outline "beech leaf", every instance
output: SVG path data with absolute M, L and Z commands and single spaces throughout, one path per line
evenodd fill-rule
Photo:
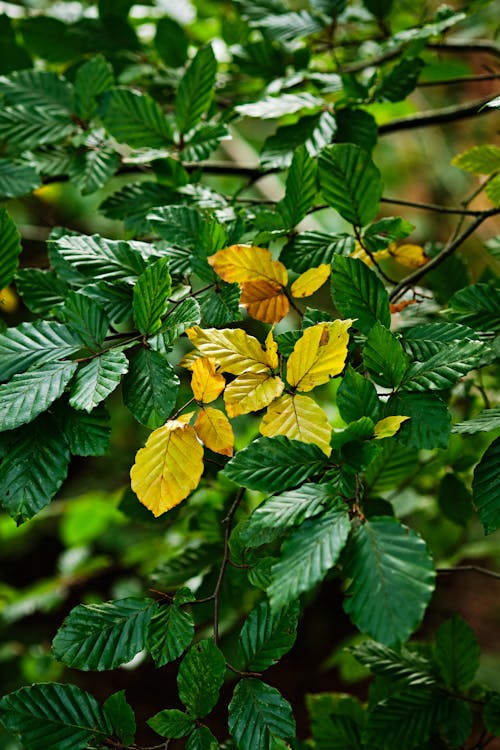
M 332 377 L 341 373 L 344 367 L 347 354 L 347 348 L 349 337 L 348 330 L 354 321 L 348 320 L 336 320 L 331 323 L 321 323 L 307 328 L 302 336 L 296 343 L 288 361 L 287 370 L 287 379 L 290 385 L 301 391 L 308 391 L 326 382 Z
M 204 407 L 198 414 L 194 426 L 197 435 L 207 448 L 217 453 L 231 457 L 234 449 L 234 435 L 231 425 L 226 416 L 222 411 L 211 407 Z

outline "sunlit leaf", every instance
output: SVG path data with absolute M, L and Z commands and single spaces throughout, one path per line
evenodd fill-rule
M 240 304 L 246 308 L 248 314 L 252 317 L 266 323 L 277 323 L 289 312 L 289 302 L 286 296 L 283 292 L 283 287 L 271 282 L 261 280 L 242 283 L 241 288 Z
M 192 374 L 191 387 L 196 400 L 205 403 L 209 403 L 215 400 L 221 394 L 225 387 L 226 383 L 222 374 L 216 372 L 216 360 L 212 357 L 200 357 L 193 362 L 192 368 Z
M 259 341 L 241 329 L 203 329 L 198 326 L 194 326 L 186 331 L 192 344 L 206 357 L 214 357 L 222 371 L 238 375 L 244 372 L 265 373 L 270 369 L 270 359 L 268 355 L 263 349 Z
M 321 323 L 307 328 L 295 345 L 287 365 L 287 379 L 290 385 L 301 391 L 308 391 L 326 382 L 332 377 L 342 372 L 346 359 L 349 336 L 348 331 L 352 324 L 352 320 L 337 320 L 331 323 Z
M 270 251 L 264 248 L 247 245 L 232 245 L 209 257 L 208 261 L 218 275 L 227 282 L 235 282 L 240 283 L 252 281 L 267 281 L 282 286 L 286 286 L 288 279 L 286 268 L 280 261 L 273 260 Z
M 291 395 L 286 393 L 269 406 L 260 426 L 260 431 L 262 435 L 269 437 L 280 435 L 307 443 L 317 444 L 328 457 L 331 452 L 330 442 L 331 428 L 324 410 L 311 398 L 300 394 Z
M 301 274 L 294 282 L 291 287 L 291 292 L 292 296 L 299 298 L 311 296 L 316 291 L 323 285 L 330 275 L 331 268 L 329 264 L 322 264 L 319 266 L 308 270 Z
M 263 409 L 282 394 L 284 387 L 284 383 L 278 376 L 274 376 L 270 373 L 259 373 L 245 372 L 230 383 L 223 394 L 227 413 L 231 417 Z
M 474 470 L 474 477 L 472 487 L 474 504 L 477 509 L 486 534 L 490 534 L 500 527 L 500 474 L 497 469 L 500 456 L 500 436 L 491 444 Z
M 397 433 L 402 423 L 409 419 L 411 417 L 403 416 L 394 416 L 390 417 L 387 417 L 378 421 L 375 425 L 374 430 L 374 439 L 382 439 L 391 437 Z
M 206 447 L 215 452 L 232 457 L 234 450 L 234 436 L 232 428 L 225 414 L 220 410 L 210 407 L 205 407 L 200 410 L 197 416 L 194 426 L 197 435 Z
M 429 259 L 424 250 L 421 246 L 414 244 L 403 244 L 396 247 L 389 247 L 388 250 L 390 256 L 400 264 L 406 267 L 416 269 L 425 265 Z

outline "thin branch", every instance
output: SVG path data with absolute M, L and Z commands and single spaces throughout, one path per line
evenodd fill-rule
M 491 41 L 485 40 L 478 40 L 474 42 L 461 41 L 453 42 L 443 42 L 431 43 L 427 45 L 428 48 L 443 52 L 456 52 L 460 53 L 469 52 L 484 52 L 496 57 L 500 58 L 500 46 Z
M 423 112 L 395 119 L 379 126 L 378 131 L 380 136 L 397 131 L 437 125 L 477 116 L 483 116 L 496 110 L 485 106 L 491 99 L 491 96 L 462 105 L 455 105 L 427 112 Z
M 386 274 L 380 266 L 371 250 L 367 246 L 364 242 L 360 231 L 357 226 L 353 226 L 356 238 L 360 246 L 364 251 L 367 255 L 383 279 L 389 283 L 393 285 L 398 283 Z
M 245 488 L 240 488 L 237 493 L 235 499 L 232 504 L 227 515 L 222 522 L 225 526 L 224 537 L 224 548 L 223 557 L 214 591 L 211 598 L 213 598 L 214 604 L 213 624 L 214 630 L 214 642 L 217 646 L 219 642 L 219 597 L 225 573 L 229 559 L 229 540 L 233 518 L 243 497 L 245 492 Z
M 451 574 L 457 572 L 475 572 L 494 579 L 500 580 L 500 573 L 483 567 L 470 564 L 472 565 L 461 565 L 450 568 L 437 568 L 436 571 L 439 574 Z
M 423 202 L 418 202 L 400 199 L 385 197 L 380 198 L 380 203 L 385 203 L 410 207 L 420 210 L 432 211 L 443 214 L 447 214 L 471 216 L 478 216 L 484 212 L 477 210 L 470 210 L 456 207 L 445 207 L 438 204 Z M 480 186 L 482 190 L 484 185 Z
M 399 56 L 402 52 L 402 47 L 397 47 L 399 48 L 389 50 L 382 53 L 369 59 L 344 66 L 338 71 L 341 73 L 356 73 L 371 67 L 376 67 Z
M 425 81 L 417 83 L 417 88 L 453 85 L 467 83 L 500 79 L 500 73 L 491 73 L 489 74 L 467 75 L 450 79 L 442 79 Z

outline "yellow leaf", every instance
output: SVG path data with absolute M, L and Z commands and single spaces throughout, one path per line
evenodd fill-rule
M 221 374 L 216 372 L 216 360 L 212 357 L 206 358 L 199 358 L 194 361 L 192 367 L 192 377 L 191 386 L 196 400 L 205 403 L 209 403 L 215 400 L 225 388 L 225 379 Z
M 375 425 L 374 430 L 374 439 L 382 439 L 390 437 L 397 433 L 402 423 L 411 418 L 407 416 L 391 416 L 378 421 Z
M 279 363 L 278 352 L 278 345 L 273 336 L 273 328 L 268 333 L 266 337 L 265 343 L 265 347 L 269 358 L 270 366 L 273 370 L 277 368 Z
M 130 472 L 132 488 L 138 498 L 156 517 L 176 506 L 197 487 L 203 472 L 203 448 L 198 439 L 194 429 L 183 420 L 189 415 L 184 415 L 183 419 L 170 420 L 164 425 L 151 433 L 144 447 L 137 452 L 135 462 Z
M 374 264 L 372 259 L 359 242 L 356 241 L 355 246 L 355 250 L 351 253 L 350 257 L 357 258 L 361 260 L 371 268 Z M 373 258 L 377 262 L 386 259 L 390 257 L 390 253 L 388 249 L 384 249 L 372 253 Z
M 400 264 L 406 267 L 416 269 L 421 267 L 427 263 L 429 259 L 426 255 L 424 250 L 421 246 L 413 244 L 404 244 L 397 247 L 390 246 L 389 251 L 390 255 Z
M 211 407 L 201 408 L 194 425 L 194 428 L 199 438 L 207 448 L 217 453 L 231 457 L 233 455 L 234 441 L 234 434 L 230 423 L 225 414 L 219 410 Z
M 239 376 L 226 387 L 224 394 L 224 398 L 227 414 L 232 417 L 262 409 L 269 405 L 272 401 L 280 396 L 284 388 L 284 383 L 280 378 L 269 373 L 253 373 L 249 372 Z
M 208 258 L 209 263 L 220 277 L 226 281 L 240 283 L 252 281 L 263 281 L 274 282 L 281 286 L 286 286 L 288 279 L 287 270 L 281 262 L 273 260 L 271 253 L 268 249 L 248 245 L 236 244 L 221 250 Z
M 241 283 L 241 289 L 240 304 L 245 307 L 250 316 L 265 323 L 275 323 L 280 321 L 289 311 L 289 302 L 286 296 L 283 292 L 283 287 L 275 283 L 263 280 Z
M 352 324 L 351 319 L 316 324 L 306 329 L 300 339 L 296 343 L 287 363 L 287 379 L 291 386 L 295 387 L 300 391 L 308 391 L 319 385 L 325 383 L 332 377 L 339 374 L 343 369 L 347 353 L 347 348 L 349 336 L 348 331 Z
M 11 287 L 6 287 L 0 290 L 0 310 L 6 313 L 14 313 L 17 309 L 19 305 L 19 297 Z
M 331 267 L 329 264 L 322 264 L 319 266 L 308 270 L 301 274 L 294 282 L 291 287 L 291 293 L 293 297 L 300 298 L 310 296 L 321 287 L 330 275 Z
M 206 357 L 214 357 L 218 363 L 222 371 L 238 375 L 244 372 L 256 372 L 265 373 L 270 369 L 271 365 L 269 356 L 263 349 L 259 341 L 241 329 L 217 329 L 213 328 L 203 329 L 198 326 L 194 326 L 186 331 L 191 343 Z
M 286 394 L 270 405 L 261 423 L 260 430 L 262 435 L 270 437 L 277 435 L 283 435 L 291 439 L 299 440 L 306 443 L 316 444 L 328 457 L 331 452 L 330 440 L 331 436 L 331 427 L 328 422 L 326 414 L 312 398 L 299 394 L 292 395 Z

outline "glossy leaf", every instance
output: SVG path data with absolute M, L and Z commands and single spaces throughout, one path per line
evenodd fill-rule
M 406 390 L 418 391 L 443 390 L 454 385 L 457 379 L 468 373 L 472 369 L 479 365 L 484 348 L 482 343 L 469 341 L 452 345 L 445 348 L 425 362 L 413 364 L 406 372 L 402 381 L 402 387 Z
M 117 88 L 106 93 L 101 100 L 99 111 L 101 119 L 107 131 L 119 142 L 126 143 L 134 148 L 166 148 L 172 143 L 172 135 L 171 128 L 158 103 L 147 94 L 137 93 L 131 90 L 123 88 Z
M 277 323 L 289 312 L 289 302 L 284 292 L 282 287 L 274 283 L 266 281 L 252 281 L 242 283 L 241 288 L 240 305 L 244 306 L 248 314 L 255 319 L 267 323 Z
M 283 218 L 284 226 L 292 229 L 304 218 L 313 204 L 317 190 L 316 180 L 317 168 L 316 161 L 309 154 L 304 145 L 295 151 L 286 181 L 285 197 L 277 205 L 277 209 Z
M 6 380 L 14 374 L 23 372 L 33 365 L 44 364 L 58 360 L 73 354 L 81 348 L 81 341 L 66 325 L 49 321 L 40 320 L 32 323 L 23 323 L 15 328 L 9 328 L 0 334 L 0 380 Z
M 58 311 L 59 315 L 73 332 L 77 334 L 83 344 L 93 352 L 101 353 L 103 346 L 104 340 L 109 328 L 109 322 L 101 307 L 96 301 L 82 293 L 70 291 L 66 293 L 64 305 Z
M 194 624 L 192 616 L 186 611 L 175 605 L 175 603 L 169 606 L 162 606 L 154 614 L 149 623 L 147 635 L 147 648 L 154 660 L 157 667 L 161 667 L 178 658 L 191 643 L 194 636 Z
M 404 415 L 411 418 L 400 427 L 395 439 L 403 445 L 412 448 L 422 448 L 433 449 L 437 447 L 447 448 L 451 425 L 451 417 L 445 402 L 438 396 L 431 393 L 414 393 L 399 391 L 398 393 L 390 397 L 384 409 L 385 416 Z
M 369 715 L 367 724 L 365 737 L 372 747 L 394 750 L 404 747 L 410 750 L 425 743 L 436 730 L 442 707 L 437 694 L 432 689 L 423 687 L 410 687 L 394 696 L 392 696 L 376 705 Z
M 221 374 L 216 372 L 215 358 L 201 358 L 194 361 L 192 368 L 192 374 L 191 387 L 196 400 L 206 404 L 215 400 L 222 393 L 227 383 Z
M 375 382 L 385 387 L 393 389 L 400 385 L 410 365 L 410 361 L 396 337 L 385 327 L 377 321 L 369 332 L 363 352 L 363 363 Z
M 247 245 L 233 245 L 218 251 L 215 255 L 210 256 L 208 261 L 219 276 L 229 283 L 235 282 L 240 283 L 252 281 L 266 281 L 281 286 L 285 286 L 288 280 L 287 271 L 281 262 L 273 260 L 270 251 L 264 248 Z
M 76 154 L 68 170 L 70 178 L 76 187 L 81 191 L 82 195 L 88 195 L 95 192 L 107 184 L 110 179 L 118 170 L 120 163 L 119 155 L 111 148 L 99 147 L 101 148 L 91 148 L 85 152 Z
M 371 381 L 359 374 L 349 365 L 346 370 L 337 392 L 337 405 L 341 416 L 347 423 L 355 421 L 366 416 L 376 422 L 379 415 L 380 407 L 375 387 Z
M 283 435 L 291 439 L 318 446 L 328 457 L 331 453 L 330 440 L 332 430 L 325 412 L 312 398 L 299 394 L 291 395 L 286 393 L 268 407 L 260 426 L 260 433 L 268 438 L 278 435 Z
M 280 257 L 287 267 L 301 273 L 306 272 L 313 267 L 331 263 L 335 255 L 349 255 L 354 251 L 355 238 L 347 234 L 328 234 L 312 231 L 304 231 L 294 236 L 281 252 Z
M 195 421 L 194 428 L 198 437 L 207 448 L 217 453 L 231 457 L 234 451 L 234 435 L 231 425 L 223 411 L 207 406 L 200 410 Z
M 113 730 L 113 733 L 125 744 L 131 744 L 135 741 L 136 724 L 134 712 L 125 697 L 125 690 L 121 690 L 110 695 L 103 705 L 103 710 L 105 715 Z
M 457 615 L 455 615 L 440 626 L 436 634 L 435 656 L 444 682 L 451 690 L 456 691 L 472 682 L 479 666 L 480 652 L 479 645 L 473 632 L 466 622 Z
M 486 409 L 481 412 L 472 419 L 454 424 L 452 427 L 452 433 L 471 434 L 492 431 L 500 428 L 500 406 Z
M 326 382 L 343 370 L 347 354 L 347 348 L 349 337 L 348 331 L 354 321 L 349 320 L 337 320 L 332 323 L 321 323 L 306 329 L 301 337 L 296 343 L 287 363 L 287 379 L 291 386 L 295 387 L 300 391 L 306 392 Z
M 85 120 L 89 119 L 95 115 L 97 111 L 97 103 L 96 99 L 99 95 L 112 88 L 114 83 L 113 69 L 109 62 L 101 55 L 96 55 L 85 62 L 78 68 L 75 80 L 75 102 L 77 114 Z
M 381 419 L 374 425 L 374 439 L 383 439 L 394 436 L 399 430 L 402 423 L 410 418 L 406 416 L 392 416 Z
M 81 456 L 98 456 L 105 455 L 109 449 L 110 437 L 110 429 L 109 416 L 104 406 L 97 407 L 90 413 L 73 409 L 60 401 L 53 406 L 60 408 L 53 408 L 54 415 L 60 426 L 69 446 L 72 455 Z
M 49 250 L 49 255 L 56 269 L 58 257 L 68 263 L 82 275 L 89 278 L 92 282 L 96 280 L 115 281 L 135 281 L 147 266 L 146 258 L 155 257 L 150 245 L 145 243 L 132 241 L 112 240 L 95 235 L 91 236 L 77 235 L 68 235 L 50 241 Z
M 14 276 L 18 263 L 18 257 L 21 251 L 21 238 L 14 222 L 4 207 L 0 211 L 0 290 L 9 285 Z
M 158 330 L 161 326 L 161 320 L 167 310 L 169 297 L 171 290 L 171 279 L 168 270 L 168 258 L 161 258 L 148 266 L 138 278 L 133 290 L 133 302 L 134 320 L 140 332 L 147 336 Z
M 331 269 L 329 264 L 323 264 L 317 267 L 312 268 L 300 275 L 291 286 L 291 290 L 292 296 L 299 298 L 311 296 L 315 292 L 324 284 L 329 277 Z
M 487 284 L 480 283 L 458 290 L 449 301 L 451 317 L 464 325 L 480 330 L 500 331 L 500 290 Z
M 345 694 L 325 693 L 306 695 L 306 700 L 311 722 L 312 736 L 317 750 L 358 750 L 362 745 L 362 734 L 365 722 L 365 713 L 360 703 L 354 698 Z
M 100 355 L 95 357 L 87 364 L 82 367 L 78 372 L 71 388 L 70 403 L 74 408 L 90 412 L 113 392 L 119 384 L 122 376 L 128 369 L 128 361 L 124 353 L 117 350 L 109 350 Z
M 186 71 L 179 84 L 175 101 L 175 116 L 178 129 L 181 134 L 189 132 L 199 121 L 209 107 L 213 96 L 217 69 L 217 63 L 211 46 L 208 45 L 199 49 Z
M 385 678 L 391 681 L 406 685 L 436 685 L 436 678 L 433 672 L 433 663 L 422 656 L 407 649 L 396 650 L 372 641 L 366 641 L 353 648 L 353 653 L 356 659 L 371 670 L 374 674 Z
M 187 741 L 186 750 L 219 750 L 219 744 L 214 736 L 206 726 L 199 726 L 192 732 Z
M 377 321 L 388 329 L 390 325 L 390 315 L 388 295 L 384 286 L 378 277 L 359 259 L 336 256 L 332 264 L 332 271 L 331 280 L 333 300 L 337 308 L 342 315 L 356 318 L 355 327 L 364 333 L 368 333 Z
M 266 750 L 271 747 L 277 739 L 288 739 L 293 737 L 295 733 L 295 723 L 290 705 L 281 695 L 278 690 L 254 678 L 243 678 L 236 686 L 229 707 L 229 730 L 239 750 Z
M 278 376 L 274 376 L 269 373 L 261 373 L 245 372 L 229 383 L 224 392 L 224 398 L 226 410 L 229 417 L 233 417 L 254 411 L 258 411 L 266 407 L 276 399 L 280 397 L 284 389 L 284 383 Z
M 156 714 L 147 721 L 148 724 L 158 735 L 172 739 L 176 739 L 181 738 L 189 734 L 196 726 L 195 721 L 192 717 L 184 712 L 177 709 L 165 709 Z
M 125 404 L 138 421 L 151 429 L 155 429 L 161 426 L 170 415 L 176 403 L 179 384 L 179 378 L 163 354 L 146 347 L 141 347 L 134 350 L 129 356 L 129 368 L 123 379 L 122 391 Z
M 177 676 L 177 681 L 179 696 L 190 714 L 196 718 L 202 718 L 210 712 L 218 700 L 220 689 L 223 683 L 226 669 L 225 657 L 212 640 L 201 640 L 192 646 L 182 661 Z
M 500 455 L 500 438 L 497 438 L 489 447 L 475 469 L 472 487 L 473 493 L 473 503 L 477 509 L 486 534 L 494 532 L 500 525 L 500 508 L 499 495 L 500 476 L 498 469 L 498 462 Z
M 0 158 L 0 197 L 5 198 L 19 197 L 27 194 L 39 187 L 41 181 L 39 176 L 35 169 L 28 165 L 15 163 L 6 158 Z
M 194 326 L 186 331 L 192 344 L 206 357 L 214 357 L 222 371 L 237 375 L 248 372 L 259 373 L 267 373 L 271 365 L 268 354 L 264 352 L 258 340 L 241 329 L 202 329 L 198 326 Z
M 291 649 L 295 641 L 299 610 L 295 604 L 273 613 L 268 603 L 264 600 L 250 614 L 246 620 L 240 632 L 239 641 L 245 669 L 252 671 L 261 672 L 278 662 L 281 657 Z

